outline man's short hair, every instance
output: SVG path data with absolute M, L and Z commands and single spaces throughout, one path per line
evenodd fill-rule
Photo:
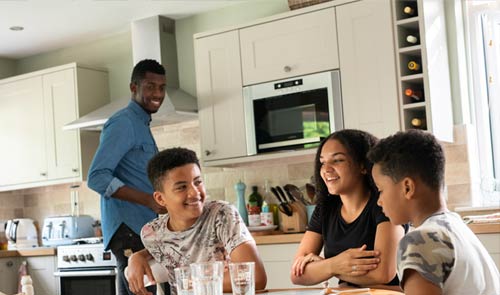
M 386 138 L 382 139 L 372 148 L 368 154 L 368 158 L 375 164 L 380 165 L 382 174 L 389 176 L 395 183 L 400 181 L 405 177 L 417 177 L 433 190 L 440 190 L 444 183 L 445 157 L 442 147 L 435 137 L 431 133 L 419 130 L 409 130 L 405 132 L 399 132 Z
M 144 59 L 139 62 L 134 66 L 131 77 L 131 83 L 140 84 L 140 83 L 144 78 L 146 74 L 146 72 L 149 72 L 161 75 L 165 75 L 165 70 L 163 66 L 155 60 L 149 59 Z
M 164 178 L 168 172 L 178 167 L 183 166 L 187 164 L 196 164 L 200 168 L 200 164 L 195 152 L 185 148 L 177 147 L 168 149 L 162 151 L 157 154 L 149 161 L 147 169 L 149 179 L 152 184 L 155 191 L 163 191 L 163 187 L 162 185 Z

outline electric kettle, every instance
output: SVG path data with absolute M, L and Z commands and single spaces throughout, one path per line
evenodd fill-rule
M 38 246 L 38 236 L 36 227 L 33 220 L 28 218 L 20 218 L 18 219 L 14 219 L 8 220 L 6 225 L 5 232 L 8 242 L 8 250 L 15 249 L 30 248 Z

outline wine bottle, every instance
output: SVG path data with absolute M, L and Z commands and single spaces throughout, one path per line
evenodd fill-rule
M 412 128 L 419 129 L 426 129 L 426 122 L 425 118 L 421 117 L 415 117 L 411 119 L 410 123 L 412 127 Z
M 415 7 L 411 5 L 405 5 L 403 9 L 403 14 L 407 17 L 415 16 L 417 13 L 416 7 Z
M 414 35 L 410 35 L 412 34 L 408 35 L 407 34 L 406 40 L 408 43 L 413 45 L 418 43 L 418 37 Z
M 419 71 L 421 66 L 419 65 L 421 64 L 414 60 L 412 60 L 408 62 L 407 66 L 410 71 Z
M 404 94 L 409 97 L 416 102 L 424 101 L 423 100 L 423 92 L 420 90 L 416 90 L 409 87 L 405 89 Z

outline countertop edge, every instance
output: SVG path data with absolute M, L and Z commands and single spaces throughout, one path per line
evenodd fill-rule
M 41 248 L 26 249 L 8 250 L 4 250 L 0 251 L 0 258 L 11 257 L 18 257 L 39 256 L 52 256 L 56 255 L 56 248 L 52 248 L 40 247 Z
M 286 234 L 276 231 L 271 234 L 267 235 L 261 235 L 253 233 L 253 236 L 257 245 L 283 244 L 294 243 L 300 243 L 304 233 Z M 500 233 L 500 223 L 489 223 L 487 224 L 468 224 L 469 228 L 476 234 L 489 234 Z

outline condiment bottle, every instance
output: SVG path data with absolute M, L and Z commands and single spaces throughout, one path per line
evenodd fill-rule
M 249 226 L 251 227 L 260 226 L 261 224 L 260 214 L 261 212 L 260 208 L 255 201 L 249 201 L 248 206 L 248 218 Z
M 249 225 L 248 218 L 248 214 L 247 209 L 245 203 L 245 193 L 246 185 L 240 180 L 234 187 L 236 191 L 237 195 L 237 202 L 236 206 L 239 213 L 241 217 L 247 226 Z
M 23 275 L 21 279 L 21 293 L 25 295 L 34 295 L 34 289 L 32 284 L 32 280 L 30 275 Z
M 273 214 L 273 224 L 278 226 L 279 222 L 279 208 L 278 201 L 275 196 L 274 196 L 270 190 L 270 185 L 269 180 L 265 179 L 264 194 L 264 202 L 266 202 L 267 203 L 269 207 L 269 211 Z
M 265 200 L 263 203 L 262 210 L 262 211 L 260 214 L 260 219 L 261 225 L 266 226 L 274 225 L 273 214 L 272 212 L 269 212 L 269 207 Z
M 249 197 L 249 203 L 251 202 L 255 202 L 260 209 L 262 207 L 263 199 L 262 195 L 259 194 L 258 190 L 258 186 L 252 186 L 252 192 Z

